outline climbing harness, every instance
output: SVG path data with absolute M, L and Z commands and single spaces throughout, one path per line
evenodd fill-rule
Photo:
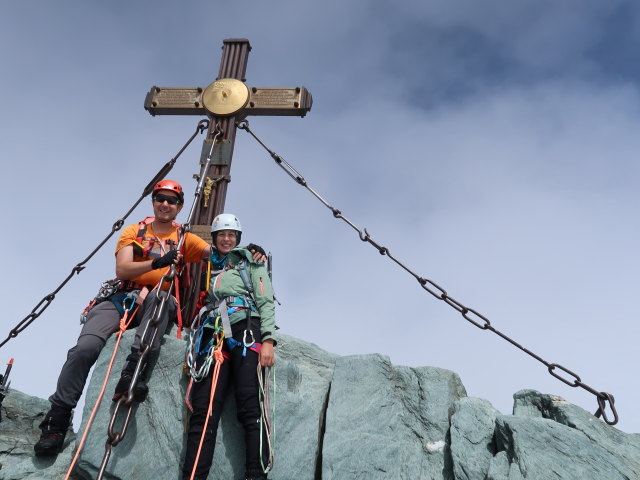
M 118 219 L 113 225 L 111 231 L 86 258 L 74 266 L 72 270 L 66 278 L 60 283 L 56 289 L 41 299 L 27 316 L 22 319 L 9 333 L 5 340 L 0 343 L 0 348 L 23 331 L 44 312 L 51 303 L 62 288 L 70 281 L 74 274 L 78 274 L 84 269 L 86 264 L 106 243 L 113 235 L 117 231 L 121 229 L 125 221 L 146 196 L 152 192 L 157 182 L 165 177 L 173 167 L 179 157 L 195 138 L 199 134 L 203 133 L 209 126 L 210 121 L 205 119 L 199 121 L 197 125 L 196 130 L 173 158 L 162 167 L 144 189 L 140 197 L 125 214 L 122 218 Z
M 82 436 L 70 465 L 68 469 L 64 480 L 68 480 L 73 470 L 85 443 L 94 418 L 100 405 L 104 395 L 116 355 L 123 335 L 134 318 L 140 305 L 137 302 L 137 293 L 133 292 L 128 292 L 131 293 L 122 300 L 122 308 L 124 313 L 119 322 L 120 327 L 117 334 L 113 352 L 110 359 L 101 388 L 85 427 Z
M 87 306 L 83 311 L 80 316 L 80 324 L 86 323 L 88 313 L 93 307 L 106 300 L 111 298 L 120 288 L 122 284 L 122 281 L 118 279 L 103 281 L 96 296 L 91 300 Z M 124 313 L 122 311 L 121 315 Z
M 332 212 L 333 216 L 337 219 L 341 219 L 357 232 L 361 241 L 371 244 L 381 255 L 385 255 L 417 280 L 421 287 L 437 299 L 443 301 L 459 313 L 470 323 L 483 330 L 489 330 L 545 365 L 552 376 L 572 387 L 580 387 L 597 397 L 598 408 L 594 415 L 610 425 L 615 425 L 618 421 L 618 415 L 614 405 L 615 401 L 612 394 L 599 391 L 584 383 L 578 375 L 560 364 L 548 362 L 492 326 L 490 320 L 475 310 L 464 305 L 450 296 L 445 289 L 434 282 L 417 274 L 391 254 L 388 248 L 381 245 L 373 240 L 366 228 L 361 229 L 344 216 L 341 211 L 330 204 L 313 189 L 308 184 L 305 178 L 290 164 L 286 160 L 266 146 L 254 133 L 250 128 L 247 119 L 237 123 L 237 128 L 244 130 L 249 134 L 265 149 L 280 168 L 298 184 L 305 188 Z M 606 411 L 607 402 L 613 415 L 612 420 L 607 416 Z M 570 379 L 564 376 L 555 370 L 566 373 Z
M 158 333 L 157 324 L 164 311 L 166 303 L 175 284 L 177 272 L 176 267 L 173 263 L 169 268 L 167 273 L 162 276 L 158 284 L 163 285 L 168 282 L 167 294 L 158 295 L 159 300 L 155 306 L 151 319 L 145 326 L 141 335 L 140 355 L 130 382 L 128 393 L 117 400 L 108 426 L 108 436 L 105 446 L 105 452 L 97 475 L 96 480 L 102 480 L 104 476 L 111 454 L 113 447 L 117 446 L 124 438 L 133 414 L 134 392 L 143 367 L 147 363 L 147 359 L 150 354 L 151 348 Z M 193 202 L 189 213 L 187 222 L 182 225 L 183 234 L 179 240 L 177 248 L 180 252 L 183 246 L 186 234 L 190 232 L 195 213 L 195 209 L 200 200 L 207 171 L 211 163 L 213 148 L 222 131 L 217 123 L 211 144 L 211 148 L 206 161 L 202 163 L 198 183 L 195 190 Z M 124 420 L 118 432 L 114 429 L 121 410 L 124 410 Z M 148 332 L 151 337 L 146 341 Z M 198 125 L 205 124 L 202 120 Z
M 186 370 L 193 380 L 197 382 L 202 380 L 208 375 L 213 357 L 213 352 L 217 346 L 218 341 L 226 340 L 229 351 L 241 346 L 243 347 L 243 356 L 246 356 L 246 350 L 250 349 L 259 354 L 261 344 L 256 342 L 253 333 L 250 329 L 245 329 L 242 343 L 233 338 L 229 315 L 241 310 L 246 310 L 249 317 L 251 312 L 257 312 L 254 300 L 241 296 L 233 296 L 222 299 L 219 303 L 211 303 L 201 308 L 194 323 L 191 327 L 189 335 L 189 343 L 186 356 Z M 196 366 L 200 358 L 200 367 Z
M 13 364 L 14 360 L 15 359 L 11 358 L 7 365 L 4 375 L 0 374 L 0 422 L 2 421 L 1 406 L 4 400 L 9 392 L 9 387 L 11 382 L 9 380 L 9 375 L 11 371 Z

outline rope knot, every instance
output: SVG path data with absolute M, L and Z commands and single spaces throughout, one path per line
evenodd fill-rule
M 224 363 L 224 357 L 222 353 L 222 349 L 221 348 L 217 348 L 214 352 L 214 356 L 216 363 L 222 365 L 220 364 Z

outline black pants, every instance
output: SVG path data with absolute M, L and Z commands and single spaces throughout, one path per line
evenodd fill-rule
M 245 476 L 258 478 L 262 476 L 260 452 L 260 423 L 259 386 L 257 374 L 258 354 L 247 348 L 246 356 L 242 357 L 243 347 L 238 347 L 229 353 L 232 358 L 225 358 L 220 370 L 212 408 L 213 412 L 208 424 L 195 476 L 196 480 L 206 480 L 212 464 L 218 426 L 229 384 L 233 381 L 237 411 L 237 417 L 245 431 Z M 207 413 L 215 363 L 211 368 L 209 375 L 203 380 L 193 384 L 191 398 L 193 409 L 189 424 L 186 453 L 183 468 L 183 480 L 190 479 Z M 242 341 L 245 321 L 232 326 L 235 340 Z M 263 459 L 268 454 L 266 437 L 263 437 Z M 260 341 L 259 333 L 254 332 L 255 340 Z

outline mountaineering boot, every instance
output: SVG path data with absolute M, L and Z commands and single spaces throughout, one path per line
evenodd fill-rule
M 245 479 L 243 480 L 267 480 L 267 476 L 263 473 L 261 469 L 254 469 L 248 468 L 245 474 Z
M 127 394 L 133 377 L 133 373 L 136 367 L 129 362 L 126 365 L 116 386 L 112 400 L 116 402 L 123 396 Z M 149 389 L 146 383 L 146 368 L 142 368 L 137 380 L 134 391 L 134 401 L 139 402 L 144 402 L 148 394 Z
M 34 446 L 35 456 L 49 456 L 56 455 L 62 451 L 65 437 L 71 421 L 71 409 L 53 405 L 39 426 L 42 432 L 39 440 Z

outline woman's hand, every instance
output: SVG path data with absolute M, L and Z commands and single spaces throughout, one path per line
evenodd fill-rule
M 262 367 L 272 367 L 275 363 L 275 356 L 274 349 L 273 340 L 267 338 L 262 344 L 259 355 L 259 362 Z

